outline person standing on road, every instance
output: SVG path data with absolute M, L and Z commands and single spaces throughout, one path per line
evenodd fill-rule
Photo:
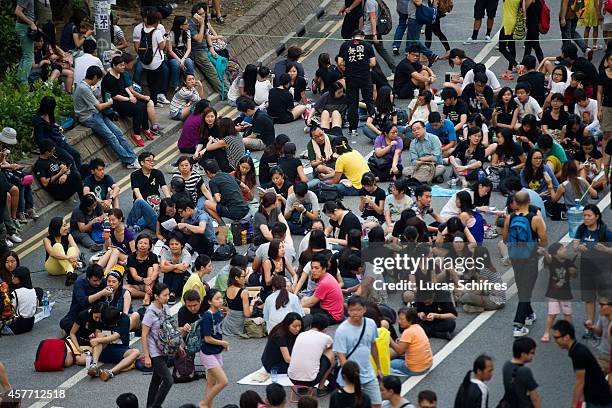
M 341 45 L 339 53 L 339 64 L 346 63 L 346 68 L 345 72 L 347 96 L 349 101 L 348 112 L 349 129 L 352 137 L 356 137 L 359 119 L 358 114 L 359 97 L 360 93 L 367 107 L 368 115 L 374 115 L 374 103 L 372 89 L 372 82 L 370 70 L 376 64 L 376 60 L 373 47 L 370 43 L 364 41 L 365 33 L 361 30 L 356 30 L 353 34 L 352 39 L 346 41 Z
M 381 393 L 377 378 L 382 378 L 381 366 L 376 341 L 378 334 L 376 323 L 372 319 L 364 317 L 366 311 L 365 302 L 360 296 L 353 296 L 348 301 L 348 319 L 339 326 L 335 334 L 333 349 L 337 355 L 341 366 L 345 365 L 348 360 L 359 364 L 359 376 L 362 392 L 369 397 L 373 408 L 380 408 L 382 403 Z M 338 382 L 344 386 L 345 376 L 339 375 Z M 371 354 L 378 369 L 374 371 L 370 359 Z
M 341 34 L 342 38 L 346 39 L 350 39 L 354 32 L 362 27 L 364 14 L 363 9 L 363 0 L 344 0 L 344 7 L 340 8 L 339 14 L 344 15 L 344 18 L 341 30 Z
M 531 370 L 525 366 L 528 363 L 532 362 L 535 354 L 536 344 L 534 340 L 529 337 L 523 337 L 515 340 L 512 347 L 513 358 L 505 363 L 503 367 L 503 382 L 505 391 L 502 401 L 508 402 L 512 408 L 541 408 L 541 403 L 538 391 L 537 392 L 538 384 L 534 378 Z M 577 406 L 576 404 L 571 406 Z
M 562 0 L 560 8 L 559 21 L 561 34 L 563 41 L 563 45 L 573 42 L 582 50 L 589 61 L 592 59 L 593 54 L 593 50 L 587 46 L 587 44 L 576 30 L 578 18 L 572 7 L 577 2 L 574 0 Z
M 474 6 L 474 19 L 472 35 L 463 44 L 467 44 L 471 43 L 477 40 L 478 34 L 481 27 L 481 24 L 486 12 L 487 17 L 485 41 L 490 43 L 491 39 L 491 35 L 499 0 L 476 0 Z
M 490 380 L 493 375 L 494 366 L 492 358 L 481 353 L 476 359 L 473 364 L 473 369 L 466 374 L 456 396 L 454 404 L 454 408 L 488 408 L 489 394 L 487 386 L 485 382 Z
M 531 55 L 532 49 L 535 53 L 537 58 L 540 63 L 544 60 L 544 55 L 539 40 L 540 33 L 539 26 L 542 7 L 540 0 L 525 0 L 526 14 L 525 12 L 526 36 L 524 56 Z
M 499 37 L 499 50 L 500 52 L 508 62 L 508 66 L 507 70 L 503 72 L 500 78 L 504 80 L 513 80 L 514 78 L 512 72 L 518 64 L 516 60 L 516 44 L 513 38 L 513 34 L 517 23 L 519 7 L 523 7 L 522 0 L 503 0 L 502 7 L 502 26 Z
M 158 282 L 153 286 L 152 293 L 152 301 L 145 313 L 142 323 L 142 343 L 144 355 L 144 363 L 147 368 L 154 368 L 148 390 L 146 406 L 152 408 L 161 408 L 162 405 L 174 382 L 172 375 L 167 365 L 168 356 L 163 354 L 158 345 L 157 340 L 160 335 L 161 313 L 170 314 L 169 306 L 167 306 L 170 295 L 170 291 L 167 285 Z
M 378 27 L 377 25 L 379 13 L 381 13 L 377 0 L 365 0 L 364 9 L 364 19 L 363 30 L 365 34 L 365 39 L 372 44 L 376 51 L 389 67 L 392 73 L 394 72 L 396 66 L 392 56 L 389 54 L 382 41 L 382 35 L 378 33 Z
M 538 246 L 546 248 L 548 240 L 546 233 L 546 226 L 542 217 L 531 211 L 529 194 L 524 191 L 519 191 L 514 196 L 516 208 L 510 216 L 505 218 L 503 233 L 503 242 L 507 244 L 511 263 L 513 268 L 518 292 L 519 301 L 514 320 L 514 327 L 513 334 L 515 338 L 525 336 L 530 332 L 525 325 L 532 325 L 536 318 L 535 314 L 531 306 L 532 291 L 536 283 L 538 272 Z
M 399 21 L 395 32 L 392 51 L 394 55 L 399 55 L 399 51 L 403 34 L 407 28 L 406 41 L 406 53 L 412 45 L 418 46 L 423 54 L 428 58 L 430 67 L 440 58 L 421 43 L 420 38 L 422 24 L 417 23 L 416 16 L 415 18 L 417 8 L 423 4 L 423 0 L 397 0 L 397 11 L 399 15 Z
M 557 345 L 562 349 L 568 350 L 568 355 L 572 361 L 575 377 L 571 407 L 580 406 L 581 402 L 586 402 L 587 408 L 608 408 L 612 407 L 612 394 L 608 384 L 595 358 L 589 349 L 584 345 L 575 341 L 575 330 L 573 326 L 570 322 L 563 320 L 559 320 L 553 327 L 553 336 Z

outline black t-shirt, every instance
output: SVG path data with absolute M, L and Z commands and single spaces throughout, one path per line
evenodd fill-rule
M 569 350 L 568 354 L 572 361 L 574 371 L 584 370 L 585 374 L 583 391 L 584 401 L 588 404 L 606 405 L 612 403 L 612 396 L 607 382 L 596 359 L 586 346 L 575 341 Z
M 542 106 L 544 102 L 546 93 L 545 88 L 545 75 L 540 72 L 535 71 L 533 72 L 529 72 L 521 76 L 517 79 L 517 83 L 524 82 L 531 84 L 531 91 L 530 95 Z M 529 14 L 529 10 L 533 9 L 533 7 L 529 7 L 528 12 Z
M 363 81 L 367 82 L 371 81 L 369 62 L 371 58 L 375 57 L 374 50 L 371 44 L 370 44 L 364 40 L 356 39 L 352 39 L 344 42 L 340 47 L 339 54 L 345 62 L 346 67 L 345 72 L 345 76 L 347 79 Z
M 448 106 L 444 105 L 443 109 L 443 113 L 447 119 L 451 120 L 455 126 L 460 122 L 461 115 L 469 113 L 468 106 L 462 99 L 458 99 L 455 105 Z
M 101 322 L 97 322 L 91 318 L 90 312 L 89 308 L 79 313 L 74 321 L 79 327 L 79 328 L 76 334 L 79 345 L 89 345 L 89 339 L 91 334 L 95 333 L 96 330 L 100 329 L 102 325 Z
M 353 229 L 362 230 L 361 222 L 360 222 L 358 217 L 350 211 L 348 211 L 342 220 L 341 224 L 338 224 L 336 221 L 330 220 L 330 225 L 339 230 L 337 237 L 339 239 L 346 239 L 349 231 Z
M 474 160 L 484 162 L 485 160 L 485 149 L 483 145 L 479 143 L 473 152 L 470 153 L 468 150 L 469 145 L 470 145 L 469 141 L 465 140 L 460 142 L 455 150 L 452 155 L 458 158 L 462 161 L 464 165 L 468 164 L 470 160 Z
M 488 108 L 483 108 L 480 102 L 477 98 L 477 94 L 476 92 L 474 82 L 466 86 L 463 90 L 461 97 L 468 107 L 470 113 L 481 113 L 489 118 L 492 112 L 493 100 L 494 95 L 491 87 L 487 85 L 482 93 L 487 103 Z
M 598 77 L 599 79 L 599 83 L 603 88 L 603 96 L 602 105 L 606 107 L 612 107 L 612 79 L 606 74 L 606 70 L 605 69 L 601 70 Z
M 375 191 L 371 193 L 367 191 L 363 186 L 359 191 L 359 196 L 367 196 L 371 197 L 376 204 L 379 205 L 381 201 L 385 200 L 386 196 L 385 192 L 378 186 Z M 362 218 L 373 217 L 377 218 L 380 222 L 384 222 L 384 214 L 378 214 L 374 209 L 370 208 L 370 206 L 366 204 L 364 210 L 362 214 Z
M 497 123 L 500 124 L 511 125 L 515 110 L 518 109 L 518 105 L 512 99 L 506 108 L 503 104 L 498 106 L 497 102 L 495 106 L 495 111 L 499 112 L 497 116 Z
M 472 70 L 476 64 L 471 58 L 466 58 L 462 63 L 460 67 L 461 76 L 464 78 L 470 70 Z
M 127 280 L 128 284 L 135 285 L 141 284 L 141 282 L 136 282 L 129 271 L 129 268 L 135 268 L 138 276 L 145 278 L 148 276 L 148 269 L 154 265 L 159 263 L 157 256 L 153 253 L 149 253 L 148 259 L 144 260 L 137 259 L 137 253 L 135 252 L 128 256 L 127 265 L 128 271 L 127 276 Z
M 163 173 L 157 169 L 152 169 L 150 175 L 147 177 L 140 169 L 133 172 L 130 176 L 130 181 L 132 190 L 138 188 L 144 200 L 147 201 L 149 197 L 155 196 L 159 197 L 161 187 L 167 185 Z M 136 199 L 135 193 L 133 194 L 134 201 Z
M 221 200 L 219 204 L 221 204 L 228 208 L 235 208 L 242 209 L 249 206 L 244 200 L 244 199 L 238 183 L 237 179 L 229 174 L 223 172 L 219 172 L 210 180 L 209 184 L 210 190 L 213 196 L 218 193 L 221 194 Z
M 580 149 L 579 151 L 574 154 L 573 159 L 579 162 L 583 163 L 587 161 L 587 157 L 584 151 L 585 150 Z M 589 155 L 589 159 L 599 160 L 603 157 L 602 153 L 597 149 L 596 148 L 591 151 Z
M 384 74 L 381 74 L 381 72 L 377 70 L 371 70 L 371 75 L 372 83 L 377 87 L 375 88 L 379 89 L 384 86 L 385 86 L 389 87 L 390 85 Z
M 303 165 L 300 159 L 296 158 L 289 158 L 283 157 L 278 159 L 278 165 L 283 171 L 289 183 L 293 184 L 300 181 L 299 178 L 297 168 Z
M 520 162 L 520 156 L 524 153 L 523 149 L 521 145 L 516 143 L 512 143 L 511 153 L 509 156 L 502 147 L 498 147 L 496 151 L 498 158 L 498 164 L 505 164 L 509 166 L 517 166 Z
M 344 278 L 356 278 L 355 274 L 348 268 L 346 264 L 343 260 L 345 260 L 351 255 L 358 255 L 361 259 L 362 255 L 360 249 L 346 248 L 340 252 L 333 254 L 331 259 L 332 263 L 330 274 L 335 274 L 336 270 L 340 271 L 340 275 Z M 342 255 L 346 251 L 350 252 L 345 256 Z
M 437 292 L 436 293 L 434 301 L 430 304 L 425 304 L 427 303 L 417 301 L 416 304 L 417 312 L 422 312 L 426 314 L 432 313 L 439 314 L 445 314 L 449 313 L 453 314 L 457 317 L 457 311 L 453 304 L 448 292 L 444 295 L 442 295 Z M 417 299 L 419 299 L 419 295 L 417 291 Z
M 513 393 L 518 400 L 512 408 L 529 408 L 533 407 L 531 400 L 527 393 L 536 389 L 538 385 L 534 378 L 530 369 L 524 365 L 511 363 L 511 361 L 507 361 L 503 367 L 503 380 L 504 388 L 507 392 L 512 385 Z M 513 379 L 513 373 L 514 375 L 514 382 Z
M 97 203 L 96 207 L 92 213 L 88 214 L 83 211 L 79 208 L 81 206 L 75 208 L 72 213 L 70 221 L 70 227 L 71 231 L 79 231 L 78 226 L 79 222 L 86 224 L 88 224 L 92 219 L 102 215 L 103 211 L 101 204 Z
M 396 93 L 401 90 L 408 89 L 414 89 L 415 86 L 411 79 L 412 72 L 421 72 L 422 66 L 418 61 L 413 64 L 407 59 L 403 59 L 397 66 L 395 71 L 394 82 L 394 89 Z
M 178 326 L 179 327 L 183 327 L 185 324 L 189 324 L 193 326 L 194 323 L 200 319 L 200 315 L 199 313 L 195 313 L 195 314 L 190 312 L 184 304 L 179 310 L 177 314 Z
M 123 79 L 122 75 L 119 76 L 119 78 L 115 78 L 112 74 L 108 73 L 104 76 L 101 82 L 101 90 L 102 94 L 105 100 L 108 93 L 111 98 L 118 95 L 126 97 L 130 97 L 126 90 L 127 86 Z
M 355 394 L 346 392 L 341 388 L 336 390 L 331 394 L 330 399 L 329 408 L 370 408 L 371 404 L 370 399 L 368 395 L 362 393 L 361 403 L 357 405 L 356 401 Z
M 279 335 L 275 335 L 268 338 L 264 351 L 261 358 L 262 363 L 265 369 L 269 372 L 271 368 L 275 367 L 278 369 L 282 367 L 287 367 L 288 365 L 285 361 L 280 350 L 280 347 L 288 347 L 291 354 L 291 348 L 289 348 L 288 339 Z M 281 368 L 280 371 L 284 371 Z
M 64 164 L 58 160 L 53 158 L 45 159 L 39 158 L 34 165 L 34 173 L 39 182 L 42 177 L 49 179 L 53 176 L 59 172 L 61 164 Z M 51 188 L 53 187 L 50 182 L 47 188 Z M 57 184 L 59 180 L 55 180 L 55 184 Z
M 567 123 L 568 118 L 570 114 L 563 109 L 560 109 L 559 114 L 559 119 L 554 119 L 551 113 L 553 109 L 549 108 L 543 114 L 541 123 L 543 125 L 547 125 L 549 130 L 561 130 Z
M 584 85 L 592 85 L 594 88 L 594 92 L 596 92 L 596 86 L 598 83 L 598 78 L 599 78 L 597 70 L 593 64 L 584 57 L 578 57 L 572 65 L 571 70 L 573 72 L 581 72 L 585 74 L 585 79 L 583 82 Z M 595 95 L 592 96 L 595 98 Z
M 301 93 L 306 91 L 307 85 L 307 84 L 306 80 L 302 77 L 297 76 L 296 82 L 293 86 L 294 91 L 293 94 L 293 99 L 296 103 L 301 101 Z
M 259 178 L 260 184 L 269 183 L 271 182 L 271 178 L 270 171 L 273 167 L 277 166 L 279 158 L 277 154 L 270 154 L 264 153 L 261 158 L 259 164 Z
M 343 78 L 344 74 L 339 71 L 337 67 L 332 68 L 334 69 L 329 70 L 323 78 L 325 85 L 326 90 L 332 89 L 331 88 L 331 84 Z
M 110 175 L 105 174 L 103 178 L 99 181 L 92 175 L 87 176 L 83 181 L 83 185 L 88 187 L 98 200 L 106 200 L 107 195 L 109 190 L 115 183 L 113 179 Z
M 316 103 L 314 107 L 315 111 L 320 114 L 325 110 L 329 112 L 338 111 L 343 116 L 348 107 L 348 99 L 344 93 L 340 98 L 334 98 L 329 92 L 325 92 L 319 99 Z
M 253 134 L 259 139 L 263 141 L 266 146 L 267 146 L 273 143 L 275 136 L 275 131 L 273 122 L 271 117 L 266 113 L 258 109 L 254 115 L 252 122 L 252 126 L 246 129 L 245 136 Z
M 270 117 L 275 118 L 284 118 L 294 106 L 293 96 L 291 94 L 288 89 L 280 88 L 274 88 L 269 91 L 269 95 L 267 112 Z
M 547 265 L 549 270 L 549 279 L 548 288 L 545 296 L 552 299 L 561 300 L 572 300 L 572 295 L 570 285 L 570 274 L 569 269 L 576 267 L 573 261 L 568 259 L 560 263 L 556 258 L 552 258 L 550 263 Z

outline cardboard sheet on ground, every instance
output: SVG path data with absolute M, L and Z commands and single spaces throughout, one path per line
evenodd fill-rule
M 238 384 L 244 385 L 257 386 L 266 386 L 272 383 L 269 373 L 268 374 L 262 366 L 261 368 L 239 380 Z M 293 385 L 293 384 L 286 374 L 278 374 L 277 383 L 285 387 L 289 387 Z

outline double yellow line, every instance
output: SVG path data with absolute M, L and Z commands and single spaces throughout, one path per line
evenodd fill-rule
M 332 28 L 324 38 L 307 40 L 302 49 L 308 49 L 298 61 L 301 62 L 315 51 L 332 35 L 342 26 L 342 19 L 334 24 L 334 21 L 328 21 L 317 31 L 322 33 Z M 43 229 L 12 249 L 22 258 L 28 255 L 42 245 L 42 239 L 48 232 L 47 227 Z M 174 143 L 156 155 L 156 163 L 155 168 L 160 168 L 180 154 Z M 218 110 L 218 117 L 234 117 L 238 114 L 237 109 L 229 105 L 227 105 Z M 121 188 L 121 192 L 125 191 L 129 186 L 130 175 L 128 174 L 116 183 Z M 73 212 L 70 212 L 62 219 L 69 220 Z M 312 47 L 308 48 L 312 43 Z

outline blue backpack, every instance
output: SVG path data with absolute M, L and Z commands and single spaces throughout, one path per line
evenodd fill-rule
M 527 259 L 532 256 L 537 246 L 537 241 L 533 234 L 531 226 L 531 220 L 535 214 L 531 213 L 526 215 L 516 214 L 511 215 L 507 238 L 508 252 L 510 259 Z
M 430 25 L 435 23 L 437 16 L 438 9 L 431 7 L 424 4 L 416 8 L 415 16 L 415 20 L 420 24 L 425 25 Z
M 192 324 L 191 328 L 185 339 L 187 353 L 193 356 L 199 352 L 202 346 L 202 338 L 201 334 L 200 319 Z

